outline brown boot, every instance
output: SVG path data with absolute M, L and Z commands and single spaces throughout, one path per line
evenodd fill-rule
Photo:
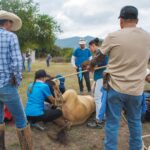
M 0 150 L 5 150 L 5 138 L 4 135 L 5 137 L 4 130 L 5 125 L 4 124 L 0 124 Z
M 21 150 L 33 150 L 33 144 L 31 134 L 30 126 L 29 125 L 24 128 L 22 129 L 17 128 L 17 133 L 19 140 L 21 148 Z

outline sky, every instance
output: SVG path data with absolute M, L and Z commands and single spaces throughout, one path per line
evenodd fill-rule
M 106 38 L 107 34 L 116 30 L 120 29 L 118 15 L 119 17 L 120 10 L 123 6 L 130 5 L 132 5 L 138 8 L 139 12 L 139 21 L 138 26 L 141 27 L 149 32 L 150 32 L 150 1 L 148 0 L 35 0 L 33 1 L 39 3 L 39 7 L 41 15 L 42 14 L 47 14 L 54 18 L 55 21 L 60 25 L 63 32 L 58 34 L 57 32 L 57 36 L 59 38 L 66 38 L 74 36 L 79 36 L 83 37 L 88 35 L 101 38 Z

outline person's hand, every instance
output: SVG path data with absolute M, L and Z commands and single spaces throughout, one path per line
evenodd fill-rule
M 149 84 L 150 82 L 150 74 L 148 74 L 145 79 Z
M 94 72 L 94 67 L 91 67 L 89 64 L 86 68 L 86 70 L 91 71 L 89 72 Z
M 81 66 L 82 66 L 82 70 L 87 70 L 87 67 L 90 63 L 90 61 L 86 61 L 84 62 L 83 62 Z

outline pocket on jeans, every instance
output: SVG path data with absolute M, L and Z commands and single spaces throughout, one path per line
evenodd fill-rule
M 121 101 L 119 97 L 120 97 L 119 93 L 118 93 L 112 89 L 110 88 L 108 91 L 108 98 L 107 96 L 108 101 L 112 103 L 117 103 L 115 104 L 120 103 L 120 101 Z
M 4 90 L 3 97 L 5 102 L 6 101 L 10 101 L 10 100 L 18 97 L 18 92 L 16 88 L 16 87 L 11 86 L 7 86 Z

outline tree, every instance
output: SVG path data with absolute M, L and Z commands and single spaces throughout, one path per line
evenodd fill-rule
M 55 45 L 54 46 L 51 51 L 51 55 L 54 56 L 63 56 L 61 55 L 62 49 L 61 48 Z
M 40 14 L 36 16 L 35 25 L 36 34 L 36 38 L 35 39 L 38 44 L 38 47 L 41 48 L 45 48 L 47 53 L 52 51 L 53 48 L 54 50 L 54 44 L 56 39 L 55 36 L 55 32 L 57 32 L 61 31 L 59 26 L 57 24 L 53 19 L 54 18 L 47 16 L 49 15 L 40 15 Z
M 0 9 L 12 12 L 16 14 L 22 19 L 23 24 L 22 29 L 15 33 L 19 36 L 18 37 L 20 42 L 21 50 L 24 51 L 28 48 L 36 48 L 42 51 L 42 49 L 46 49 L 46 52 L 50 52 L 52 48 L 53 49 L 55 41 L 55 32 L 59 32 L 61 31 L 60 28 L 54 20 L 53 18 L 47 15 L 40 15 L 39 13 L 38 4 L 33 2 L 33 0 L 11 0 L 7 1 L 5 0 L 1 0 L 0 3 Z
M 71 59 L 72 54 L 73 50 L 73 48 L 63 48 L 62 51 L 61 55 L 65 58 L 65 61 L 69 62 Z

